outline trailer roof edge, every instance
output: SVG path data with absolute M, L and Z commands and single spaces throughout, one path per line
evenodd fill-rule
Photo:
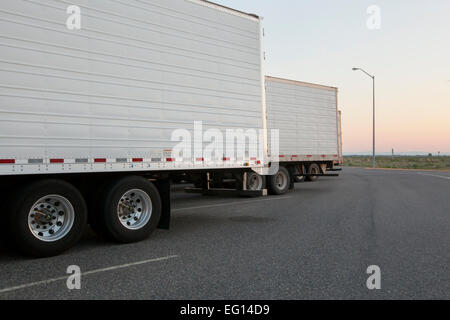
M 215 8 L 220 9 L 231 14 L 242 17 L 257 21 L 261 20 L 263 18 L 258 15 L 241 11 L 236 9 L 225 6 L 208 0 L 186 0 L 201 5 L 202 5 Z
M 266 76 L 266 79 L 284 83 L 287 83 L 297 85 L 310 87 L 315 88 L 327 89 L 330 90 L 337 91 L 338 89 L 337 87 L 319 84 L 312 83 L 294 80 L 276 77 L 270 76 Z

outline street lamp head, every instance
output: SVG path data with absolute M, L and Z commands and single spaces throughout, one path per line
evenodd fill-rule
M 359 68 L 352 68 L 353 71 L 355 71 L 359 70 Z

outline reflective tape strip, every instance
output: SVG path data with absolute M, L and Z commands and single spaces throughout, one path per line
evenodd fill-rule
M 28 162 L 28 164 L 43 164 L 44 160 L 42 159 L 29 159 Z
M 81 164 L 104 163 L 134 163 L 155 162 L 171 162 L 182 161 L 182 159 L 170 158 L 152 158 L 150 159 L 140 158 L 118 158 L 114 159 L 102 158 L 95 158 L 91 159 L 87 158 L 66 159 L 62 158 L 40 159 L 25 159 L 21 160 L 11 159 L 0 159 L 0 164 L 9 164 L 24 165 L 28 164 L 32 165 L 47 164 Z M 197 158 L 196 161 L 200 162 L 204 162 L 206 158 Z M 230 158 L 224 158 L 224 160 L 230 160 Z

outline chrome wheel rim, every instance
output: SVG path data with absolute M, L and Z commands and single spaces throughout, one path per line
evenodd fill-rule
M 288 181 L 287 177 L 285 173 L 280 171 L 276 176 L 275 179 L 275 183 L 277 187 L 281 190 L 285 188 L 288 182 Z
M 65 237 L 69 233 L 73 226 L 75 218 L 75 212 L 73 207 L 69 200 L 59 195 L 48 195 L 35 202 L 28 214 L 28 226 L 33 236 L 42 241 L 49 242 L 55 242 Z
M 140 229 L 146 225 L 149 221 L 151 217 L 152 213 L 152 202 L 149 195 L 145 191 L 138 189 L 134 189 L 126 192 L 121 198 L 117 206 L 117 212 L 118 218 L 121 224 L 126 228 L 130 230 L 136 230 Z

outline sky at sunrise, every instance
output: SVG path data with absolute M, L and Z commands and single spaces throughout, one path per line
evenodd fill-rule
M 376 76 L 377 88 L 376 92 L 377 102 L 377 153 L 390 153 L 393 147 L 396 152 L 413 152 L 450 153 L 450 0 L 426 0 L 302 0 L 215 0 L 220 4 L 264 17 L 266 62 L 265 70 L 268 75 L 339 87 L 339 106 L 343 113 L 344 153 L 371 152 L 372 144 L 372 79 L 360 72 L 353 72 L 351 67 L 360 67 Z M 373 11 L 367 9 L 375 5 L 379 10 L 379 16 Z

